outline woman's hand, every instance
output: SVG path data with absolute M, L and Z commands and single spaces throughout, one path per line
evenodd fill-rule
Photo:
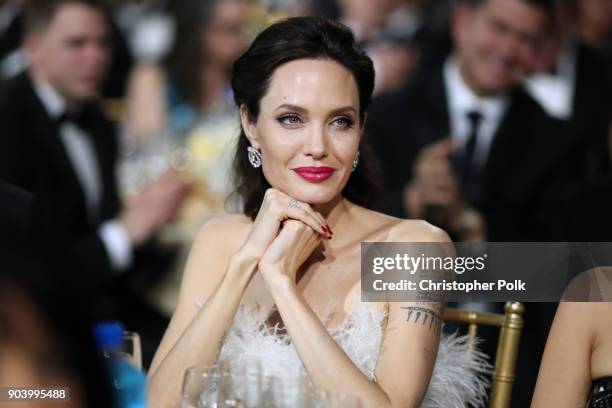
M 260 209 L 250 232 L 240 250 L 240 252 L 245 252 L 251 257 L 261 260 L 268 248 L 277 237 L 282 225 L 288 220 L 294 220 L 305 227 L 308 227 L 313 234 L 320 234 L 324 237 L 329 237 L 331 232 L 328 228 L 325 220 L 321 214 L 313 210 L 308 204 L 300 202 L 274 188 L 270 188 L 266 192 Z M 290 203 L 294 203 L 293 207 Z
M 287 282 L 295 285 L 297 272 L 301 266 L 326 237 L 314 232 L 312 228 L 297 220 L 287 220 L 283 224 L 280 232 L 267 249 L 259 263 L 259 269 L 269 287 L 272 283 Z

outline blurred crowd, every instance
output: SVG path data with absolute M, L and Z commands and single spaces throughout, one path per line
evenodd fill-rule
M 118 319 L 142 336 L 146 367 L 168 323 L 168 311 L 156 305 L 159 289 L 182 265 L 183 255 L 198 227 L 205 219 L 236 208 L 232 198 L 231 157 L 240 125 L 230 86 L 232 63 L 268 23 L 287 16 L 319 15 L 346 23 L 372 58 L 376 69 L 375 100 L 367 118 L 365 136 L 378 159 L 383 190 L 375 209 L 398 217 L 423 218 L 445 229 L 456 241 L 612 241 L 612 141 L 612 0 L 139 0 L 0 0 L 0 225 L 4 260 L 0 294 L 0 387 L 20 368 L 34 385 L 33 373 L 56 373 L 82 391 L 81 401 L 90 401 L 93 385 L 79 381 L 79 373 L 95 380 L 96 365 L 60 353 L 45 361 L 42 348 L 61 343 L 85 353 L 89 339 L 77 334 L 77 327 L 102 319 Z M 519 360 L 519 377 L 525 381 L 514 399 L 515 406 L 527 407 L 554 307 L 532 307 L 525 314 L 528 343 L 520 346 L 527 362 Z M 69 311 L 76 311 L 73 325 L 64 322 Z M 54 338 L 53 342 L 40 343 L 33 338 Z M 179 288 L 170 284 L 171 300 Z

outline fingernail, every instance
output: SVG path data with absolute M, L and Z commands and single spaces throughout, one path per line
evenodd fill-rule
M 327 225 L 326 227 L 330 234 L 333 234 L 333 232 L 331 228 Z

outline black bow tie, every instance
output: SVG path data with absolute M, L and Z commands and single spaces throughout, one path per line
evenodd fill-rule
M 55 119 L 55 122 L 60 126 L 66 123 L 72 123 L 82 128 L 86 127 L 88 122 L 89 116 L 86 109 L 82 108 L 77 112 L 65 112 Z
M 95 123 L 96 118 L 95 111 L 91 106 L 85 104 L 80 106 L 78 110 L 75 111 L 65 112 L 55 119 L 55 124 L 56 122 L 59 127 L 65 123 L 73 123 L 79 127 L 85 129 Z

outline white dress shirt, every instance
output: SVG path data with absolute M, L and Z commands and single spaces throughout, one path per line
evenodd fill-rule
M 491 97 L 478 97 L 467 85 L 461 76 L 458 66 L 450 56 L 445 63 L 443 73 L 449 111 L 451 137 L 458 145 L 460 150 L 464 149 L 471 131 L 471 124 L 467 114 L 471 112 L 479 112 L 482 116 L 478 131 L 473 159 L 475 164 L 482 168 L 486 162 L 492 141 L 508 106 L 508 97 L 504 94 Z
M 85 200 L 87 213 L 90 219 L 94 219 L 98 212 L 102 197 L 102 178 L 95 148 L 87 132 L 71 121 L 66 121 L 61 124 L 59 131 L 61 140 L 83 192 Z M 114 219 L 102 224 L 98 230 L 98 234 L 106 249 L 110 259 L 112 268 L 118 271 L 122 271 L 129 267 L 132 261 L 132 248 L 126 231 L 118 220 Z M 60 118 L 66 111 L 66 103 L 60 94 L 47 83 L 40 81 L 34 81 L 34 89 L 50 117 L 55 120 Z
M 573 42 L 568 42 L 563 47 L 559 53 L 556 66 L 556 74 L 544 72 L 531 75 L 524 81 L 526 90 L 546 111 L 550 115 L 558 119 L 567 120 L 571 119 L 573 111 L 577 62 L 577 45 Z

